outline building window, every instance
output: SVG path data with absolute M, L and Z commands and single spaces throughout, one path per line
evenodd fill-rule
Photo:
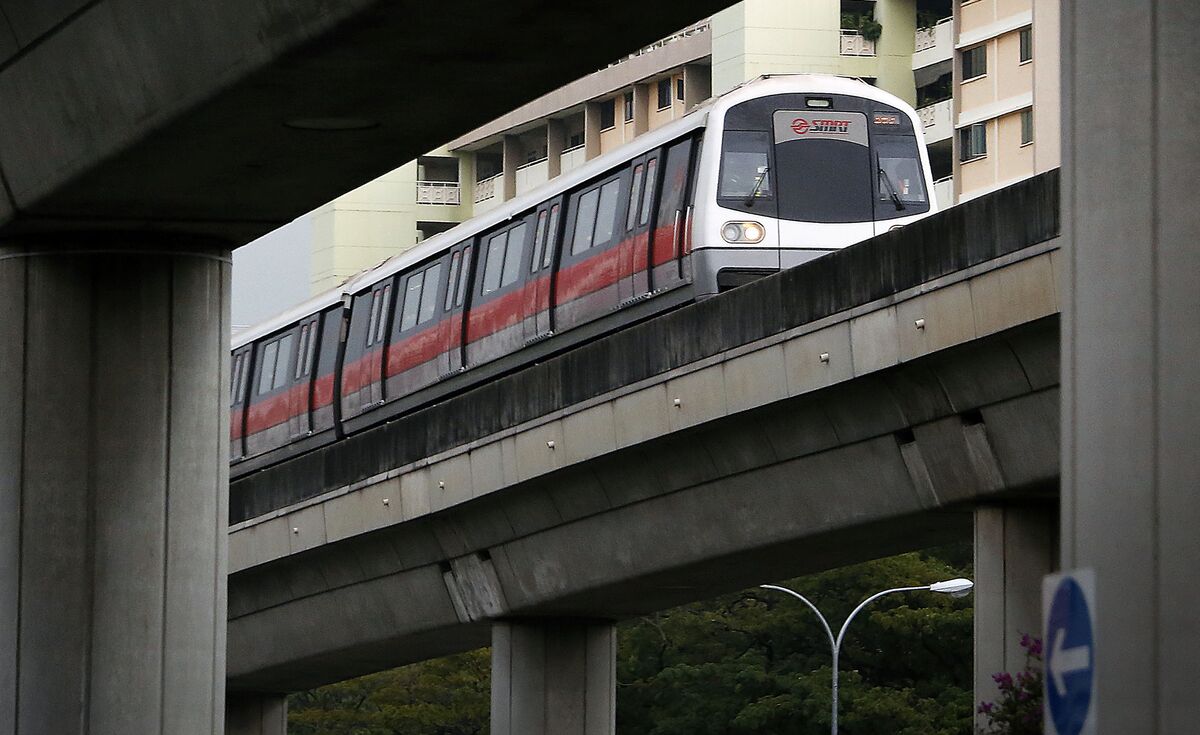
M 986 156 L 987 132 L 986 123 L 974 123 L 960 131 L 960 161 L 965 162 Z
M 684 83 L 684 79 L 680 77 L 676 79 L 676 96 L 677 100 L 682 101 L 685 99 L 684 91 L 685 91 Z
M 605 130 L 615 126 L 615 98 L 600 102 L 600 126 L 601 130 Z
M 984 76 L 987 72 L 987 49 L 986 44 L 967 49 L 962 52 L 962 75 L 963 81 L 967 81 Z
M 1021 112 L 1020 116 L 1021 124 L 1021 146 L 1033 143 L 1033 113 L 1032 109 L 1028 109 Z
M 628 91 L 624 93 L 623 101 L 624 109 L 624 121 L 627 123 L 632 121 L 634 116 L 633 105 L 634 107 L 634 96 L 632 91 Z
M 1020 45 L 1019 58 L 1020 63 L 1028 62 L 1032 60 L 1032 33 L 1031 28 L 1024 28 L 1019 33 L 1019 41 Z
M 657 108 L 661 110 L 671 106 L 671 84 L 669 79 L 662 79 L 657 84 Z
M 575 133 L 572 133 L 569 138 L 568 148 L 573 149 L 584 145 L 585 141 L 583 132 L 579 132 Z

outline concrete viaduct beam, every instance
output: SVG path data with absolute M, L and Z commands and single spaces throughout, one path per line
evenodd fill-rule
M 379 0 L 171 0 L 150 5 L 136 0 L 0 0 L 0 234 L 91 228 L 171 230 L 220 234 L 240 244 L 446 141 L 723 6 L 722 0 L 582 3 L 528 0 L 422 3 Z

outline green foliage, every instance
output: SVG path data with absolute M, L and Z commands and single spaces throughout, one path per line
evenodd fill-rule
M 845 30 L 855 30 L 867 40 L 873 42 L 879 39 L 882 33 L 882 25 L 874 19 L 872 13 L 854 12 L 842 12 L 841 17 L 841 28 Z
M 739 735 L 758 732 L 779 735 L 823 735 L 830 730 L 830 653 L 827 638 L 812 612 L 798 601 L 779 593 L 756 589 L 686 606 L 623 624 L 619 629 L 617 729 L 621 735 Z M 917 592 L 883 597 L 855 619 L 842 649 L 840 730 L 847 735 L 969 735 L 972 725 L 972 613 L 969 600 Z M 487 649 L 397 669 L 291 697 L 288 733 L 295 735 L 468 735 L 487 733 L 491 677 Z M 968 546 L 897 556 L 785 582 L 818 605 L 836 628 L 864 597 L 884 589 L 970 575 Z
M 827 637 L 810 609 L 782 593 L 754 590 L 683 607 L 622 626 L 618 662 L 618 733 L 633 735 L 739 735 L 743 733 L 774 733 L 778 735 L 824 735 L 830 724 L 830 653 Z M 972 612 L 969 598 L 958 600 L 928 593 L 907 593 L 882 598 L 855 619 L 842 650 L 840 730 L 848 735 L 966 735 L 972 728 Z M 868 594 L 891 587 L 921 584 L 970 573 L 930 554 L 907 554 L 785 582 L 818 605 L 835 627 Z M 962 558 L 961 549 L 940 555 Z
M 289 699 L 288 735 L 394 735 L 400 733 L 416 735 L 481 735 L 487 732 L 490 701 L 490 654 L 484 649 L 421 663 L 293 695 Z

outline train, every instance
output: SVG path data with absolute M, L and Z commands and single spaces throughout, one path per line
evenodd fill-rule
M 230 473 L 235 478 L 386 421 L 603 334 L 872 237 L 934 213 L 933 184 L 919 117 L 903 100 L 859 80 L 819 75 L 783 75 L 758 78 L 704 103 L 682 116 L 529 192 L 438 235 L 287 312 L 238 334 L 232 341 L 230 396 Z

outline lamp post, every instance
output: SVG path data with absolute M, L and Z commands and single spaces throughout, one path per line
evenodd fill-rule
M 790 589 L 775 585 L 760 585 L 761 588 L 783 592 L 796 598 L 809 607 L 818 617 L 827 635 L 832 650 L 832 696 L 831 729 L 832 735 L 838 735 L 839 671 L 839 652 L 849 625 L 856 615 L 869 604 L 875 600 L 888 594 L 912 591 L 930 591 L 960 597 L 966 595 L 973 586 L 973 581 L 962 578 L 958 578 L 923 586 L 900 587 L 881 591 L 865 599 L 852 611 L 843 624 L 836 638 L 825 617 L 815 605 L 802 595 Z

